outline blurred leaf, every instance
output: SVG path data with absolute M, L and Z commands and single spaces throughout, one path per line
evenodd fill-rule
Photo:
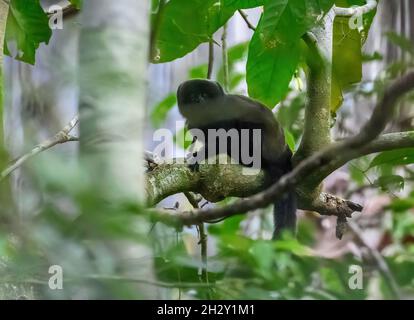
M 360 82 L 362 78 L 362 42 L 360 32 L 356 29 L 351 29 L 349 26 L 349 18 L 339 17 L 335 18 L 333 33 L 333 51 L 332 74 L 331 112 L 336 112 L 341 105 L 343 100 L 342 92 L 351 85 Z
M 206 64 L 201 64 L 203 65 L 196 66 L 190 69 L 189 72 L 189 78 L 192 79 L 201 79 L 206 78 L 208 70 L 208 65 Z
M 229 81 L 229 88 L 230 92 L 234 90 L 240 83 L 245 77 L 245 73 L 238 72 L 236 66 L 237 68 L 237 63 L 244 62 L 247 55 L 248 48 L 249 42 L 244 42 L 231 47 L 228 51 L 228 59 Z M 217 74 L 217 80 L 222 84 L 224 80 L 224 71 L 222 65 Z
M 275 247 L 280 250 L 285 250 L 283 251 L 291 252 L 298 256 L 311 256 L 312 254 L 312 250 L 308 247 L 298 242 L 297 239 L 292 238 L 292 236 L 287 236 L 289 237 L 284 237 L 283 239 L 278 241 L 275 243 Z
M 174 137 L 174 141 L 177 145 L 185 150 L 187 150 L 190 146 L 192 144 L 192 140 L 185 140 L 185 137 L 188 131 L 186 127 L 185 127 L 178 131 Z
M 74 6 L 78 9 L 81 9 L 83 0 L 69 0 L 73 6 Z
M 291 132 L 288 130 L 286 129 L 284 130 L 285 140 L 288 145 L 290 150 L 293 152 L 295 151 L 295 148 L 296 144 L 295 139 Z
M 152 124 L 156 128 L 160 126 L 165 120 L 169 111 L 175 106 L 177 102 L 176 95 L 172 93 L 171 93 L 153 108 L 153 110 L 151 114 L 151 118 Z
M 237 234 L 240 228 L 240 225 L 244 218 L 242 215 L 238 215 L 230 217 L 219 224 L 212 224 L 208 226 L 208 230 L 210 234 L 214 235 L 218 235 L 226 234 L 230 235 L 233 234 Z
M 394 32 L 388 32 L 384 34 L 386 35 L 386 37 L 395 45 L 397 46 L 404 51 L 409 53 L 414 56 L 414 45 L 411 40 L 405 37 Z
M 392 274 L 395 278 L 398 284 L 401 286 L 411 290 L 411 292 L 414 287 L 414 255 L 413 254 L 409 255 L 396 255 L 392 257 L 387 257 L 386 260 L 391 270 Z
M 362 57 L 362 61 L 365 62 L 380 61 L 384 58 L 382 54 L 376 51 L 373 54 L 369 55 L 363 53 Z
M 414 208 L 414 197 L 410 197 L 412 198 L 398 199 L 394 200 L 389 207 L 391 209 L 396 212 L 403 212 L 410 209 Z
M 383 176 L 379 177 L 375 183 L 379 185 L 382 190 L 386 190 L 390 191 L 395 192 L 401 191 L 404 187 L 404 178 L 398 175 L 389 175 L 387 176 Z
M 10 4 L 9 14 L 7 20 L 4 48 L 4 53 L 18 60 L 32 64 L 35 64 L 35 56 L 36 50 L 42 42 L 48 44 L 52 33 L 49 27 L 49 20 L 46 13 L 43 10 L 38 0 L 13 0 Z
M 410 164 L 414 163 L 414 148 L 404 148 L 406 149 L 401 149 L 383 152 L 376 156 L 371 162 L 369 166 L 368 170 L 374 167 L 386 164 L 389 164 L 394 166 Z
M 324 288 L 337 293 L 343 292 L 344 288 L 343 284 L 337 274 L 336 270 L 334 270 L 330 268 L 322 268 L 320 271 L 321 279 L 324 284 Z
M 265 278 L 272 277 L 272 271 L 274 257 L 275 255 L 273 246 L 271 242 L 265 241 L 255 241 L 252 245 L 249 251 L 255 260 L 257 265 L 256 271 L 257 271 Z
M 303 114 L 300 112 L 304 110 L 306 97 L 304 93 L 300 93 L 291 100 L 292 101 L 287 102 L 283 102 L 278 110 L 277 114 L 277 118 L 282 127 L 288 130 L 292 134 L 296 142 L 299 138 L 303 130 Z
M 349 171 L 352 179 L 359 185 L 363 185 L 366 179 L 364 170 L 360 169 L 367 167 L 370 161 L 368 157 L 361 157 L 363 158 L 356 159 L 351 162 L 349 166 Z

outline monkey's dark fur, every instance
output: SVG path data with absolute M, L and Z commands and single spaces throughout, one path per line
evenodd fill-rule
M 268 179 L 266 186 L 273 184 L 283 175 L 292 170 L 291 160 L 292 154 L 285 142 L 283 131 L 271 111 L 260 103 L 244 96 L 226 94 L 218 82 L 203 80 L 189 80 L 180 85 L 177 92 L 177 97 L 179 110 L 183 117 L 186 118 L 189 129 L 200 129 L 208 140 L 208 129 L 222 129 L 226 130 L 236 129 L 240 135 L 242 129 L 249 129 L 249 154 L 253 149 L 251 132 L 255 129 L 261 129 L 261 167 L 267 174 Z M 296 223 L 296 198 L 294 192 L 292 191 L 276 202 L 274 210 L 275 227 L 273 238 L 279 238 L 282 231 L 288 229 L 295 233 Z M 204 145 L 204 154 L 208 154 L 206 142 L 202 141 Z M 230 144 L 227 144 L 227 153 L 231 156 Z M 217 145 L 215 153 L 219 153 Z M 240 144 L 240 148 L 247 147 Z M 241 165 L 249 165 L 242 162 Z

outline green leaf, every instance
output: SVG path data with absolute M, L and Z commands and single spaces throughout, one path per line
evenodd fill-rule
M 78 9 L 81 9 L 83 0 L 69 0 L 72 5 Z
M 240 225 L 244 219 L 245 218 L 241 215 L 236 215 L 224 220 L 222 223 L 218 224 L 212 224 L 208 226 L 208 228 L 209 234 L 216 235 L 218 236 L 227 234 L 228 235 L 235 234 L 239 231 L 240 227 Z
M 396 212 L 403 212 L 407 210 L 412 210 L 410 209 L 414 208 L 414 197 L 410 197 L 412 198 L 398 199 L 394 200 L 390 206 L 389 205 L 390 209 L 391 209 Z
M 382 190 L 387 191 L 391 191 L 396 192 L 400 191 L 405 188 L 404 187 L 404 178 L 398 175 L 389 175 L 385 176 L 382 176 L 377 179 L 376 183 Z
M 414 163 L 414 148 L 407 148 L 403 149 L 382 152 L 373 159 L 369 166 L 368 170 L 374 167 L 386 164 L 395 165 L 393 166 L 401 165 L 405 165 Z
M 401 49 L 406 52 L 411 53 L 409 54 L 414 55 L 414 45 L 411 40 L 405 37 L 394 32 L 388 32 L 385 34 L 390 41 L 395 45 L 396 45 Z
M 284 132 L 286 142 L 289 147 L 289 149 L 293 152 L 294 152 L 296 143 L 293 135 L 289 130 L 285 129 Z
M 158 127 L 164 122 L 169 111 L 177 104 L 176 95 L 172 93 L 173 94 L 170 94 L 154 107 L 152 112 L 151 115 L 151 120 L 154 127 Z
M 10 8 L 7 23 L 4 48 L 4 53 L 18 60 L 32 64 L 35 64 L 35 52 L 41 43 L 48 43 L 52 34 L 52 32 L 49 26 L 49 21 L 47 16 L 40 5 L 39 0 L 13 0 L 10 4 Z
M 335 18 L 333 34 L 333 61 L 331 103 L 331 108 L 332 112 L 337 112 L 343 101 L 343 91 L 353 84 L 361 82 L 362 76 L 362 46 L 368 37 L 368 33 L 376 13 L 375 9 L 363 15 L 362 20 L 362 27 L 354 29 L 349 26 L 350 18 L 340 17 Z M 365 0 L 336 0 L 335 3 L 337 6 L 344 7 L 361 6 L 366 4 Z
M 267 0 L 223 0 L 224 6 L 233 7 L 234 7 L 238 9 L 246 9 L 253 8 L 261 6 L 263 6 Z
M 226 23 L 229 18 L 234 14 L 234 7 L 227 7 L 222 5 L 221 1 L 217 0 L 171 0 L 165 5 L 162 18 L 160 21 L 158 36 L 155 45 L 155 56 L 151 58 L 154 63 L 161 63 L 171 61 L 184 56 L 188 53 L 192 51 L 202 43 L 209 41 L 214 33 L 222 26 Z
M 289 84 L 296 69 L 299 61 L 300 53 L 299 42 L 287 43 L 282 43 L 268 42 L 262 38 L 260 32 L 255 32 L 250 45 L 247 66 L 247 75 L 248 91 L 250 96 L 260 101 L 269 107 L 273 107 L 284 98 L 288 91 Z
M 192 143 L 192 139 L 187 139 L 186 141 L 186 138 L 188 134 L 188 130 L 186 126 L 179 130 L 174 137 L 174 141 L 176 145 L 185 150 L 186 150 L 190 147 Z
M 270 107 L 272 107 L 283 99 L 288 92 L 289 84 L 295 71 L 296 71 L 300 56 L 300 39 L 307 31 L 318 23 L 326 11 L 333 3 L 333 1 L 303 0 L 268 0 L 264 7 L 264 12 L 257 28 L 250 43 L 248 60 L 247 65 L 247 79 L 249 95 Z
M 315 0 L 268 0 L 264 7 L 263 19 L 261 32 L 265 33 L 265 37 L 269 37 L 279 42 L 279 41 L 294 42 L 320 21 L 325 13 L 332 7 L 334 1 L 327 0 L 323 1 Z
M 349 26 L 349 18 L 340 17 L 336 17 L 334 22 L 333 37 L 332 85 L 331 100 L 331 111 L 336 112 L 343 102 L 343 98 L 342 94 L 343 90 L 353 84 L 360 82 L 362 78 L 362 42 L 361 35 L 357 29 L 351 29 Z
M 192 79 L 206 78 L 208 70 L 208 66 L 207 64 L 204 64 L 197 66 L 190 69 L 189 72 L 189 78 Z
M 278 110 L 277 118 L 282 127 L 288 130 L 293 136 L 295 141 L 299 139 L 302 133 L 303 129 L 303 112 L 305 105 L 306 100 L 306 96 L 304 92 L 301 92 L 291 100 L 287 103 L 283 102 Z

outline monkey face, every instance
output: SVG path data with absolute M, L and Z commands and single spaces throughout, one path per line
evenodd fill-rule
M 194 80 L 190 80 L 185 82 L 180 85 L 177 91 L 178 106 L 181 108 L 186 105 L 199 104 L 212 100 L 216 99 L 225 95 L 224 90 L 218 82 L 199 79 Z

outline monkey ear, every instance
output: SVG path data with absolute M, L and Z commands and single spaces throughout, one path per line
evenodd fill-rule
M 182 85 L 183 84 L 180 84 L 177 89 L 177 97 L 179 95 Z
M 218 81 L 214 81 L 214 82 L 220 90 L 220 91 L 224 96 L 226 94 L 223 88 L 219 82 Z
M 183 96 L 182 98 L 182 88 L 183 84 L 180 84 L 177 89 L 176 95 L 177 99 L 178 106 L 179 105 L 182 103 Z

